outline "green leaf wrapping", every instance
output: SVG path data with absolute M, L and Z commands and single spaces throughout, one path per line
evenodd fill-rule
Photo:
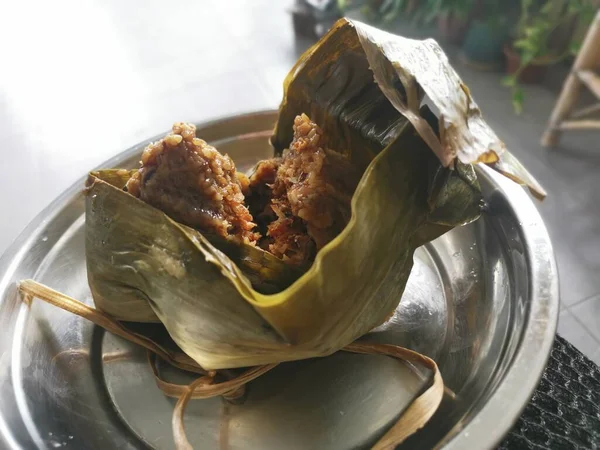
M 329 144 L 334 149 L 347 149 L 351 141 L 355 147 L 361 144 L 372 153 L 388 144 L 402 125 L 402 115 L 414 126 L 445 167 L 452 166 L 457 159 L 466 164 L 482 162 L 497 170 L 497 164 L 503 164 L 502 172 L 521 184 L 528 186 L 533 195 L 540 199 L 545 198 L 546 192 L 530 173 L 521 166 L 513 169 L 512 162 L 516 160 L 506 149 L 504 144 L 489 127 L 468 89 L 451 66 L 439 45 L 433 39 L 415 40 L 400 37 L 355 21 L 340 19 L 322 39 L 302 55 L 286 79 L 280 115 L 273 139 L 274 145 L 279 152 L 290 142 L 293 118 L 300 108 L 325 129 L 335 126 L 341 131 Z M 439 137 L 419 111 L 424 93 L 439 110 L 438 118 L 440 131 Z
M 160 321 L 183 351 L 208 370 L 273 363 L 331 354 L 378 326 L 397 308 L 411 270 L 415 248 L 458 226 L 478 218 L 481 196 L 472 163 L 484 163 L 527 187 L 541 199 L 545 191 L 510 153 L 484 120 L 469 91 L 451 67 L 438 45 L 432 40 L 416 41 L 395 36 L 342 18 L 325 37 L 303 55 L 287 77 L 279 117 L 271 140 L 276 154 L 282 152 L 292 141 L 292 123 L 297 114 L 306 113 L 324 130 L 322 145 L 345 153 L 365 171 L 353 197 L 351 221 L 340 235 L 320 250 L 312 267 L 301 276 L 291 273 L 282 262 L 258 249 L 224 243 L 180 224 L 122 190 L 126 173 L 99 172 L 91 175 L 86 206 L 86 247 L 89 281 L 97 307 L 125 321 Z M 425 93 L 440 113 L 436 116 L 421 104 Z
M 399 136 L 372 160 L 361 180 L 352 201 L 352 219 L 342 233 L 320 251 L 312 267 L 287 289 L 272 295 L 258 293 L 237 264 L 214 246 L 199 232 L 175 222 L 163 213 L 91 174 L 86 203 L 86 251 L 90 286 L 97 307 L 123 320 L 138 321 L 160 320 L 183 351 L 207 369 L 238 367 L 327 355 L 338 350 L 382 323 L 398 305 L 412 266 L 415 248 L 455 226 L 478 218 L 480 198 L 472 166 L 463 166 L 461 171 L 444 169 L 411 125 L 407 126 Z M 441 201 L 431 203 L 433 197 Z

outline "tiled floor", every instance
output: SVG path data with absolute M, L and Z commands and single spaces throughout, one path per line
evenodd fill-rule
M 294 1 L 230 0 L 226 2 L 186 1 L 173 8 L 166 2 L 150 1 L 141 9 L 116 0 L 100 2 L 69 2 L 79 16 L 95 20 L 72 21 L 48 2 L 8 2 L 14 10 L 6 29 L 5 42 L 11 42 L 11 36 L 24 36 L 18 45 L 0 46 L 4 59 L 12 61 L 11 70 L 0 75 L 0 145 L 6 149 L 18 149 L 7 154 L 5 176 L 0 181 L 0 191 L 7 193 L 0 198 L 0 211 L 11 211 L 11 220 L 0 222 L 0 254 L 42 207 L 91 168 L 128 146 L 168 128 L 173 119 L 201 121 L 238 112 L 277 107 L 282 94 L 282 80 L 308 43 L 295 41 L 288 9 Z M 562 304 L 559 332 L 600 364 L 600 191 L 597 187 L 600 169 L 600 133 L 566 134 L 559 148 L 547 151 L 538 143 L 558 92 L 543 86 L 529 86 L 523 115 L 513 114 L 509 92 L 500 83 L 503 74 L 473 71 L 454 58 L 454 64 L 497 133 L 546 188 L 550 196 L 539 207 L 554 243 L 560 273 Z M 19 31 L 30 28 L 29 4 L 44 10 L 38 16 L 45 18 L 34 25 L 49 40 L 29 39 Z M 431 34 L 430 30 L 405 28 L 401 33 L 421 37 Z M 42 61 L 26 56 L 33 53 L 45 57 Z M 40 66 L 44 66 L 44 77 L 38 76 Z M 69 123 L 67 140 L 64 125 Z

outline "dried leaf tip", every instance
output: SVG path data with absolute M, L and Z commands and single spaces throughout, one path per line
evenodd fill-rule
M 336 24 L 335 33 L 348 33 L 349 39 L 358 40 L 375 78 L 381 90 L 393 106 L 410 121 L 446 168 L 456 156 L 464 164 L 485 163 L 495 170 L 520 184 L 527 186 L 536 198 L 541 199 L 547 195 L 539 183 L 514 156 L 507 151 L 504 144 L 483 118 L 482 112 L 474 100 L 468 88 L 450 64 L 448 58 L 434 39 L 419 40 L 409 39 L 383 31 L 357 21 L 341 19 Z M 440 140 L 433 134 L 431 129 L 406 99 L 419 98 L 419 89 L 423 90 L 439 111 L 440 123 Z M 395 81 L 399 79 L 406 95 L 401 95 Z M 329 33 L 320 43 L 332 37 Z M 347 29 L 355 30 L 354 34 L 350 34 Z

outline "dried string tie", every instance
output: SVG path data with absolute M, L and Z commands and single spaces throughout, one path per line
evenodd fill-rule
M 193 450 L 186 436 L 183 419 L 186 406 L 191 399 L 204 399 L 219 396 L 229 400 L 237 399 L 243 395 L 246 384 L 275 368 L 279 364 L 274 364 L 252 367 L 230 378 L 224 381 L 216 382 L 217 371 L 206 371 L 185 354 L 171 351 L 144 336 L 127 329 L 113 317 L 70 297 L 32 280 L 25 280 L 20 283 L 19 288 L 23 302 L 29 305 L 34 297 L 88 320 L 110 332 L 141 346 L 148 350 L 148 360 L 153 372 L 157 385 L 166 396 L 178 398 L 172 417 L 172 428 L 177 450 Z M 425 425 L 437 410 L 445 392 L 443 380 L 436 363 L 430 358 L 408 349 L 389 344 L 355 342 L 341 349 L 342 351 L 361 354 L 386 356 L 425 367 L 433 373 L 431 385 L 413 401 L 396 422 L 372 448 L 376 450 L 386 450 L 394 448 Z M 173 384 L 161 378 L 157 366 L 157 357 L 173 366 L 186 371 L 203 374 L 189 385 Z
M 177 353 L 165 348 L 147 337 L 129 330 L 118 321 L 109 315 L 85 304 L 75 299 L 50 288 L 33 280 L 24 280 L 19 285 L 19 291 L 26 297 L 34 297 L 44 301 L 52 305 L 88 320 L 114 334 L 141 346 L 154 353 L 173 366 L 186 371 L 202 374 L 208 373 L 188 356 L 183 353 Z

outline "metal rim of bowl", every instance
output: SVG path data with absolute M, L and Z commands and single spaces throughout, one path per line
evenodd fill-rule
M 442 441 L 438 446 L 453 450 L 468 448 L 494 448 L 510 430 L 530 400 L 541 378 L 547 363 L 554 340 L 558 318 L 559 300 L 558 272 L 550 238 L 541 216 L 530 198 L 522 187 L 480 163 L 477 175 L 491 178 L 496 188 L 509 198 L 513 214 L 519 222 L 527 259 L 529 274 L 529 311 L 518 349 L 508 370 L 488 400 L 468 423 L 456 425 L 446 442 Z M 35 217 L 8 248 L 0 259 L 0 292 L 5 292 L 12 282 L 12 274 L 16 259 L 21 259 L 36 238 L 40 224 L 57 214 L 73 195 L 81 189 L 86 177 L 83 177 L 66 190 Z M 248 118 L 275 114 L 276 110 L 269 109 L 259 111 L 223 116 L 209 121 L 201 122 L 203 126 L 217 125 L 235 118 Z M 11 447 L 18 448 L 18 444 L 0 415 L 0 434 Z M 112 167 L 111 163 L 139 150 L 138 144 L 102 163 L 100 167 Z M 163 134 L 159 134 L 149 140 L 155 140 Z
M 490 397 L 477 414 L 446 444 L 445 448 L 455 450 L 467 448 L 481 448 L 482 442 L 487 442 L 487 448 L 494 448 L 509 432 L 529 402 L 541 378 L 547 364 L 554 341 L 558 319 L 559 303 L 559 283 L 557 266 L 550 238 L 541 216 L 532 200 L 521 186 L 484 165 L 480 165 L 478 173 L 492 179 L 497 188 L 509 199 L 512 212 L 521 227 L 519 231 L 525 244 L 525 251 L 529 276 L 529 312 L 518 347 L 508 370 Z

